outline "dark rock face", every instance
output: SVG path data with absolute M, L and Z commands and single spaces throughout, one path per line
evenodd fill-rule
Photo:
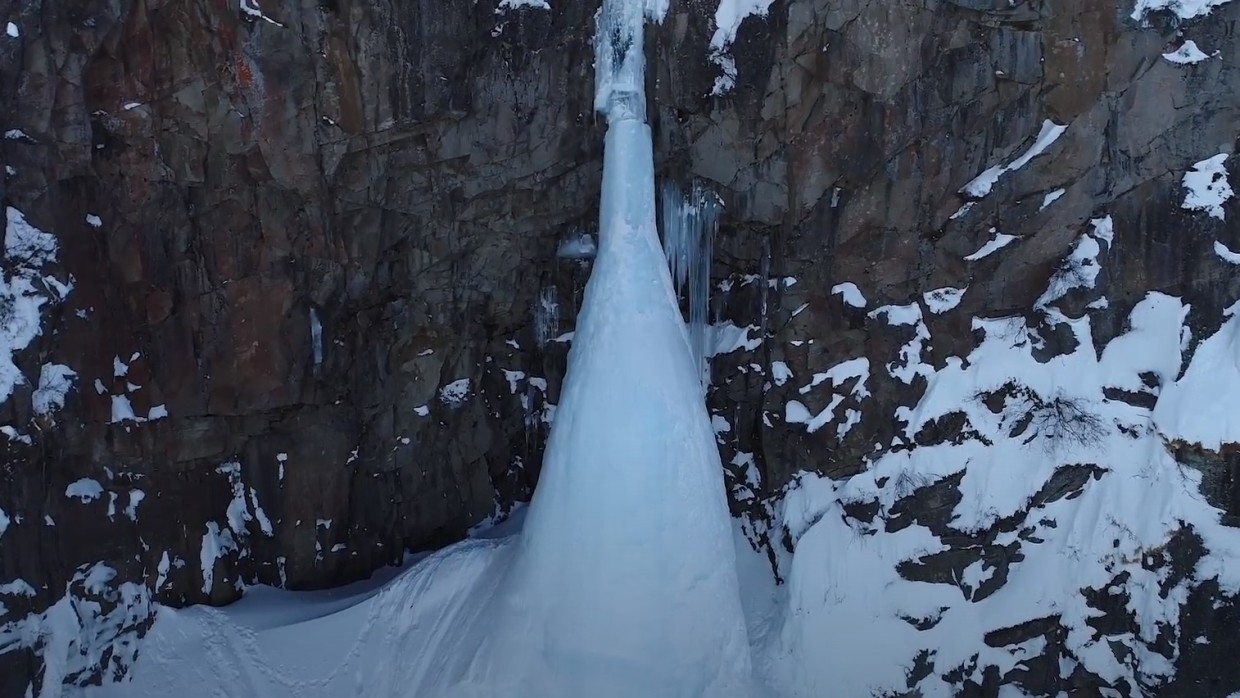
M 35 596 L 6 602 L 10 615 L 44 612 L 99 561 L 150 592 L 125 608 L 234 601 L 243 582 L 319 588 L 358 578 L 412 550 L 440 546 L 532 491 L 587 266 L 554 256 L 559 240 L 594 225 L 601 167 L 601 127 L 592 113 L 592 3 L 496 13 L 493 2 L 261 2 L 126 0 L 64 4 L 0 0 L 19 37 L 0 37 L 0 114 L 26 137 L 0 140 L 6 174 L 0 195 L 60 242 L 59 271 L 75 288 L 15 363 L 29 381 L 51 360 L 78 374 L 66 405 L 47 429 L 34 429 L 29 384 L 3 404 L 4 420 L 32 438 L 6 444 L 0 508 L 16 521 L 0 538 L 0 581 L 27 579 Z M 967 318 L 1027 313 L 1077 236 L 1103 211 L 1114 218 L 1115 248 L 1096 287 L 1110 304 L 1090 310 L 1099 343 L 1121 332 L 1130 307 L 1153 288 L 1191 301 L 1194 337 L 1207 336 L 1240 292 L 1240 276 L 1209 249 L 1216 239 L 1240 250 L 1235 200 L 1226 204 L 1227 222 L 1181 210 L 1180 176 L 1193 162 L 1233 149 L 1240 130 L 1240 74 L 1228 59 L 1178 66 L 1159 57 L 1183 28 L 1203 47 L 1235 56 L 1240 5 L 1229 4 L 1184 27 L 1160 14 L 1141 27 L 1113 0 L 1025 2 L 775 2 L 768 17 L 746 19 L 733 46 L 738 83 L 726 97 L 708 97 L 719 69 L 708 60 L 714 2 L 686 0 L 651 32 L 652 113 L 662 174 L 709 181 L 727 204 L 714 275 L 731 289 L 715 298 L 717 314 L 763 339 L 757 348 L 716 358 L 710 408 L 728 421 L 723 462 L 748 453 L 761 477 L 733 507 L 754 516 L 802 469 L 842 478 L 861 471 L 875 443 L 892 443 L 897 407 L 917 404 L 926 382 L 873 372 L 857 429 L 808 431 L 783 420 L 783 406 L 814 373 L 859 356 L 878 366 L 898 361 L 911 333 L 846 304 L 834 285 L 854 282 L 874 308 L 943 287 L 968 288 L 953 313 L 924 315 L 932 337 L 921 350 L 931 364 L 968 351 L 975 339 Z M 989 166 L 1010 162 L 1031 145 L 1045 119 L 1068 127 L 1051 151 L 1003 177 L 963 215 L 961 188 Z M 0 654 L 0 693 L 18 695 L 39 672 L 33 653 Z M 1188 615 L 1212 637 L 1236 631 L 1236 621 L 1198 587 Z M 1226 462 L 1216 504 L 1237 512 L 1234 456 L 1193 455 Z M 965 262 L 995 230 L 1020 238 L 1002 254 Z M 1045 498 L 1061 498 L 1090 479 L 1086 468 L 1048 482 Z M 87 504 L 63 495 L 81 477 L 101 482 L 104 496 Z M 944 419 L 918 441 L 967 438 L 967 424 Z M 1183 646 L 1184 665 L 1211 674 L 1205 655 L 1224 644 Z M 907 573 L 931 576 L 969 563 L 954 553 Z M 201 565 L 212 522 L 233 541 Z M 1011 551 L 982 543 L 975 553 L 1004 570 Z M 149 421 L 113 420 L 118 395 Z M 774 385 L 766 367 L 779 360 L 798 378 Z M 117 512 L 141 490 L 134 517 Z

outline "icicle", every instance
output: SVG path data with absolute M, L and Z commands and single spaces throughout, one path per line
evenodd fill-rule
M 707 317 L 709 309 L 710 277 L 714 239 L 722 206 L 717 196 L 700 182 L 694 182 L 687 195 L 671 182 L 664 182 L 661 195 L 664 248 L 672 277 L 678 292 L 687 294 L 689 301 L 689 331 L 691 348 L 705 386 L 708 381 Z
M 312 346 L 313 364 L 316 370 L 322 364 L 323 358 L 323 343 L 322 332 L 323 328 L 316 309 L 312 306 L 309 311 L 309 318 Z
M 558 335 L 559 325 L 559 308 L 555 286 L 547 286 L 542 289 L 536 301 L 535 310 L 535 331 L 537 347 L 541 348 Z

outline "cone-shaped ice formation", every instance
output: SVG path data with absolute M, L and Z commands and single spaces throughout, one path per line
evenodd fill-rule
M 468 673 L 485 685 L 506 677 L 520 698 L 721 698 L 748 695 L 749 649 L 738 592 L 730 520 L 722 484 L 722 468 L 702 396 L 699 371 L 656 232 L 651 131 L 644 121 L 642 74 L 642 3 L 606 2 L 599 22 L 598 105 L 608 116 L 598 255 L 587 288 L 569 360 L 568 371 L 536 494 L 493 614 L 494 626 Z

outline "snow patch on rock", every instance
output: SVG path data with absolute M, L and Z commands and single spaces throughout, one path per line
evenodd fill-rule
M 90 478 L 82 478 L 66 486 L 65 496 L 73 499 L 77 499 L 83 504 L 92 502 L 100 498 L 103 493 L 103 487 L 98 481 Z
M 851 307 L 863 309 L 868 305 L 866 299 L 856 284 L 849 282 L 834 285 L 830 291 L 834 295 L 839 295 L 844 303 Z
M 1162 54 L 1162 57 L 1167 61 L 1178 64 L 1195 64 L 1218 55 L 1218 51 L 1213 54 L 1205 54 L 1193 40 L 1186 40 L 1179 48 L 1172 52 Z
M 964 257 L 965 261 L 976 261 L 984 258 L 1005 247 L 1018 239 L 1017 236 L 1003 233 L 999 233 L 993 228 L 991 228 L 992 238 L 984 244 L 976 251 Z
M 737 76 L 735 61 L 728 51 L 735 39 L 742 23 L 749 16 L 766 17 L 774 0 L 719 0 L 714 18 L 716 28 L 710 43 L 710 60 L 720 68 L 721 74 L 717 76 L 711 94 L 717 96 L 724 95 L 734 87 Z
M 1223 204 L 1235 194 L 1229 183 L 1225 162 L 1230 154 L 1223 153 L 1195 163 L 1190 171 L 1185 174 L 1182 180 L 1186 193 L 1182 208 L 1190 210 L 1200 211 L 1220 220 L 1225 220 Z
M 1021 169 L 1033 159 L 1046 151 L 1067 129 L 1067 125 L 1059 125 L 1048 119 L 1044 121 L 1039 132 L 1031 146 L 1019 156 L 1007 164 L 999 165 L 988 169 L 965 185 L 960 192 L 972 198 L 979 199 L 987 196 L 1003 174 Z
M 1229 0 L 1137 0 L 1131 18 L 1142 21 L 1149 12 L 1165 10 L 1173 12 L 1181 19 L 1190 19 L 1208 14 L 1216 7 L 1229 2 Z

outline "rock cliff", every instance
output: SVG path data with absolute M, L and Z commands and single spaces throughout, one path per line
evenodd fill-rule
M 592 230 L 597 217 L 602 127 L 593 113 L 592 3 L 322 0 L 93 0 L 77 3 L 0 0 L 0 90 L 7 285 L 0 307 L 27 329 L 6 329 L 11 393 L 0 407 L 6 438 L 0 488 L 0 586 L 0 616 L 0 696 L 41 684 L 48 650 L 70 655 L 64 681 L 84 684 L 123 674 L 155 604 L 229 603 L 253 582 L 302 589 L 344 584 L 416 551 L 448 544 L 533 491 L 589 262 L 556 256 L 560 242 Z M 1183 303 L 1173 334 L 1183 349 L 1171 371 L 1142 370 L 1142 383 L 1098 378 L 1099 399 L 1140 410 L 1177 461 L 1200 475 L 1209 505 L 1240 516 L 1239 432 L 1224 413 L 1214 436 L 1181 428 L 1167 397 L 1204 341 L 1222 332 L 1240 292 L 1240 208 L 1222 192 L 1240 130 L 1239 5 L 1118 0 L 778 0 L 749 15 L 726 16 L 713 0 L 674 0 L 663 24 L 650 28 L 651 112 L 660 175 L 676 181 L 704 180 L 725 202 L 716 247 L 711 405 L 736 513 L 782 577 L 803 533 L 778 511 L 807 471 L 839 481 L 866 473 L 889 454 L 997 438 L 964 410 L 919 417 L 930 386 L 993 336 L 978 320 L 1020 317 L 1040 366 L 1087 348 L 1097 356 L 1133 330 L 1138 305 L 1153 291 Z M 1112 586 L 1086 590 L 1101 634 L 1135 639 L 1118 662 L 1149 665 L 1141 651 L 1169 656 L 1179 673 L 1061 671 L 1070 622 L 1050 615 L 985 639 L 994 648 L 1046 639 L 1045 667 L 961 669 L 963 695 L 993 695 L 1014 681 L 1033 694 L 1223 696 L 1240 689 L 1234 658 L 1240 622 L 1234 597 L 1202 575 L 1176 599 L 1177 631 L 1150 638 Z M 918 521 L 948 550 L 900 569 L 905 579 L 952 584 L 978 559 L 1007 575 L 1027 542 L 1002 539 L 1048 503 L 1074 499 L 1114 463 L 1078 462 L 1034 484 L 1033 497 L 966 532 L 953 525 L 961 475 L 948 469 L 840 501 L 856 521 Z M 1017 383 L 977 388 L 1012 439 L 1077 412 Z M 1174 537 L 1138 562 L 1172 588 L 1206 556 L 1200 535 L 1170 523 Z M 84 632 L 66 649 L 39 629 L 72 608 Z M 16 243 L 52 235 L 54 255 Z M 910 670 L 910 691 L 932 670 L 923 660 Z M 1201 406 L 1195 392 L 1175 404 Z

